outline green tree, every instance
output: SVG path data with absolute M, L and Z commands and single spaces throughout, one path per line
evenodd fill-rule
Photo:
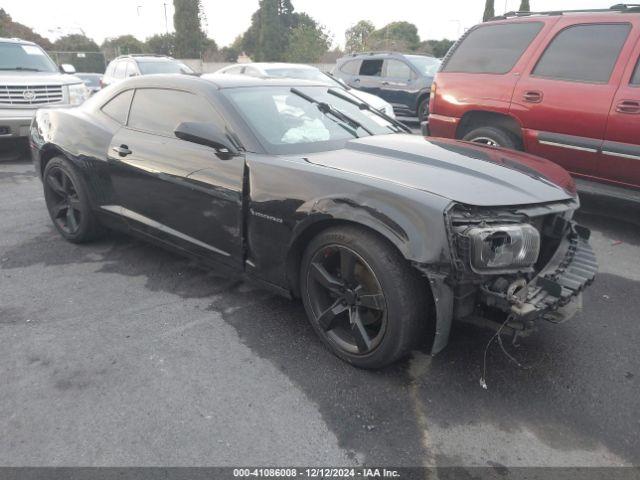
M 175 34 L 157 34 L 150 37 L 146 39 L 146 51 L 153 54 L 162 55 L 173 55 L 175 48 Z
M 200 58 L 206 46 L 207 38 L 202 27 L 202 6 L 200 0 L 174 0 L 174 6 L 175 50 L 174 55 L 179 58 Z
M 100 48 L 108 60 L 116 57 L 120 55 L 142 53 L 146 53 L 146 45 L 132 35 L 123 35 L 118 37 L 110 38 L 105 39 Z
M 355 53 L 364 51 L 369 36 L 375 31 L 375 27 L 371 21 L 361 20 L 345 32 L 345 49 L 347 53 Z
M 445 39 L 441 40 L 428 40 L 425 42 L 430 48 L 430 53 L 437 58 L 443 58 L 455 42 L 451 40 Z
M 302 24 L 292 29 L 289 39 L 289 45 L 285 55 L 285 60 L 289 62 L 300 63 L 317 63 L 329 49 L 331 43 L 329 37 L 321 27 Z
M 483 21 L 485 22 L 494 17 L 495 17 L 494 2 L 494 0 L 486 0 L 484 13 L 483 16 Z
M 525 12 L 529 12 L 531 11 L 530 6 L 530 4 L 529 0 L 521 0 L 519 11 Z
M 53 43 L 53 49 L 57 51 L 76 52 L 95 52 L 99 51 L 99 47 L 95 42 L 95 41 L 81 34 L 70 34 L 72 35 L 67 35 L 60 38 Z
M 369 35 L 366 44 L 366 49 L 377 50 L 416 51 L 420 46 L 420 40 L 417 28 L 414 24 L 402 21 L 403 22 L 393 22 L 380 29 L 375 31 Z
M 11 16 L 3 9 L 0 8 L 0 37 L 6 37 L 11 38 L 15 37 L 34 42 L 46 50 L 52 50 L 52 43 L 47 39 L 34 32 L 31 28 L 20 23 L 13 21 Z

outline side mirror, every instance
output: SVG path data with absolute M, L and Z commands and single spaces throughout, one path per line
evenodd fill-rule
M 76 72 L 76 70 L 74 66 L 70 64 L 61 64 L 60 67 L 60 71 L 65 74 L 75 74 Z
M 190 122 L 182 122 L 176 127 L 175 132 L 176 137 L 186 141 L 210 147 L 216 151 L 216 155 L 221 159 L 226 160 L 238 155 L 239 151 L 233 144 L 226 133 L 221 130 L 213 123 Z

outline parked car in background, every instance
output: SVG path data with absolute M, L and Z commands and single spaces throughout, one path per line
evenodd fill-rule
M 349 86 L 380 97 L 392 105 L 397 116 L 416 117 L 421 121 L 426 120 L 428 115 L 431 86 L 435 75 L 441 64 L 439 59 L 432 57 L 420 55 L 408 55 L 390 52 L 374 52 L 353 54 L 339 59 L 332 73 L 336 77 L 341 79 Z
M 477 26 L 469 30 L 447 55 L 434 83 L 427 131 L 432 136 L 454 138 L 526 151 L 555 161 L 580 179 L 579 186 L 585 189 L 599 187 L 593 181 L 610 184 L 604 191 L 627 196 L 630 189 L 640 189 L 640 6 L 617 5 L 608 10 L 577 12 L 554 12 L 510 15 Z M 618 192 L 615 187 L 627 189 Z
M 103 88 L 128 78 L 141 75 L 160 74 L 185 74 L 194 75 L 195 73 L 192 69 L 185 64 L 171 57 L 162 55 L 142 54 L 132 54 L 121 56 L 110 62 L 101 81 L 101 85 Z
M 222 74 L 236 74 L 267 78 L 269 77 L 278 78 L 284 78 L 303 79 L 326 83 L 328 85 L 344 88 L 356 97 L 393 118 L 395 118 L 393 107 L 387 102 L 379 97 L 357 89 L 349 87 L 345 82 L 330 75 L 315 67 L 301 64 L 283 63 L 251 63 L 228 66 L 216 72 Z
M 74 75 L 82 80 L 91 93 L 92 95 L 101 89 L 101 81 L 103 77 L 103 74 L 93 73 L 77 73 Z
M 0 139 L 5 138 L 27 137 L 31 121 L 36 110 L 41 107 L 52 105 L 79 105 L 89 97 L 90 93 L 84 84 L 78 77 L 70 75 L 76 71 L 69 64 L 58 67 L 44 51 L 34 43 L 18 39 L 0 38 Z
M 571 176 L 558 165 L 527 154 L 445 139 L 429 141 L 341 89 L 318 82 L 285 78 L 261 79 L 234 75 L 158 76 L 132 78 L 99 92 L 78 109 L 39 109 L 31 128 L 31 147 L 36 170 L 42 179 L 46 204 L 54 226 L 65 240 L 78 243 L 97 238 L 106 226 L 132 232 L 227 272 L 232 269 L 287 297 L 301 298 L 311 324 L 321 339 L 337 356 L 361 368 L 381 368 L 407 355 L 413 349 L 428 343 L 435 354 L 446 347 L 453 320 L 485 318 L 499 333 L 526 334 L 539 321 L 560 322 L 575 314 L 583 290 L 593 281 L 598 265 L 588 241 L 589 231 L 575 223 L 572 217 L 579 204 Z

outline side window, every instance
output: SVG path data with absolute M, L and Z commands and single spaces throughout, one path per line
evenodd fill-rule
M 126 62 L 124 61 L 120 61 L 116 64 L 114 72 L 113 77 L 117 79 L 121 79 L 125 77 L 126 67 Z
M 406 80 L 411 79 L 412 75 L 412 70 L 408 65 L 401 61 L 393 59 L 386 60 L 386 72 L 385 76 L 391 78 Z
M 213 122 L 223 124 L 221 117 L 217 114 L 209 104 L 200 97 L 193 94 L 181 91 L 160 89 L 137 89 L 134 96 L 128 123 L 128 127 L 166 136 L 174 136 L 175 128 L 182 122 Z
M 543 22 L 524 22 L 508 24 L 485 25 L 472 29 L 455 49 L 451 53 L 451 55 L 441 69 L 445 72 L 481 73 L 492 74 L 505 74 L 512 70 L 527 48 L 536 37 L 543 27 Z
M 122 125 L 126 124 L 132 97 L 133 97 L 133 90 L 128 90 L 118 94 L 114 97 L 102 107 L 102 111 L 108 116 Z
M 346 74 L 351 75 L 357 75 L 359 74 L 360 66 L 360 61 L 358 60 L 352 60 L 345 63 L 340 67 L 340 71 Z
M 108 77 L 113 76 L 115 68 L 116 63 L 115 62 L 111 62 L 108 66 L 106 70 L 104 75 Z
M 629 24 L 586 24 L 569 27 L 559 32 L 546 49 L 531 75 L 562 80 L 593 83 L 608 83 L 614 67 L 631 28 Z
M 634 86 L 640 86 L 640 59 L 639 59 L 632 77 L 630 84 Z
M 242 72 L 243 67 L 241 66 L 235 66 L 228 69 L 223 72 L 225 74 L 241 74 Z
M 259 77 L 261 76 L 259 71 L 255 69 L 250 67 L 246 67 L 243 74 L 254 77 Z
M 127 78 L 130 77 L 137 75 L 138 73 L 136 64 L 132 61 L 128 61 L 127 64 L 126 70 L 126 74 L 125 74 Z
M 363 76 L 381 76 L 382 72 L 382 69 L 384 61 L 381 59 L 379 60 L 363 60 L 362 63 L 359 74 Z

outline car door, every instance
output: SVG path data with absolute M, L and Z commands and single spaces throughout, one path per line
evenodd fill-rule
M 155 88 L 140 88 L 135 91 L 126 125 L 119 130 L 111 141 L 108 156 L 111 179 L 119 204 L 109 207 L 112 211 L 127 218 L 133 228 L 184 249 L 235 266 L 242 265 L 242 196 L 244 157 L 239 156 L 226 160 L 218 158 L 213 149 L 176 138 L 173 132 L 180 122 L 209 122 L 225 129 L 225 122 L 206 99 L 190 92 Z
M 400 112 L 406 115 L 412 115 L 416 101 L 417 92 L 412 88 L 417 75 L 407 63 L 398 59 L 389 58 L 385 60 L 383 70 L 383 75 L 381 83 L 379 96 L 391 104 L 396 112 Z
M 377 58 L 375 59 L 367 59 L 363 60 L 359 71 L 359 75 L 355 77 L 349 85 L 354 88 L 376 95 L 380 95 L 380 89 L 384 60 L 383 58 Z
M 620 86 L 614 98 L 611 108 L 601 156 L 598 165 L 598 174 L 600 178 L 640 188 L 640 42 L 637 42 L 635 52 L 629 61 Z
M 597 162 L 604 137 L 609 110 L 622 73 L 618 67 L 618 58 L 624 57 L 629 45 L 627 41 L 631 28 L 630 24 L 624 21 L 598 24 L 570 24 L 570 17 L 558 21 L 548 36 L 551 40 L 540 54 L 534 56 L 515 88 L 510 111 L 523 125 L 526 148 L 528 152 L 547 158 L 561 165 L 571 172 L 587 176 L 595 176 Z

